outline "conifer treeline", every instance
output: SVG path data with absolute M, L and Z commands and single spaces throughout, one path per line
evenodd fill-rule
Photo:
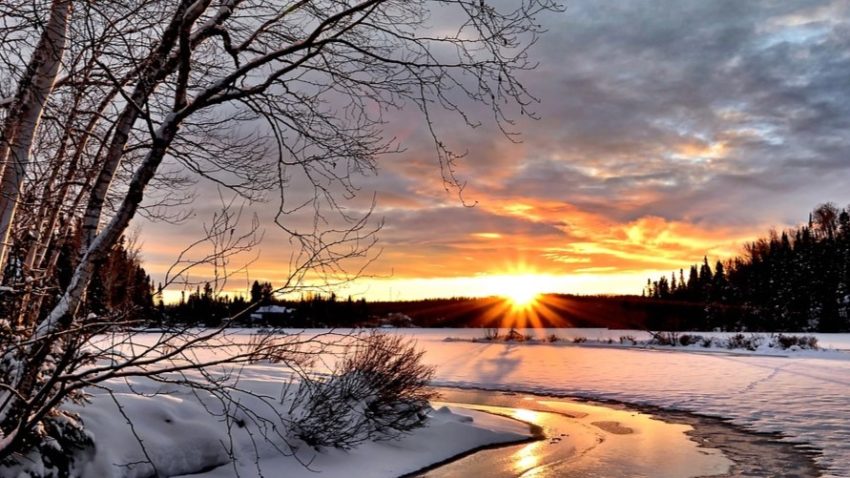
M 86 316 L 93 315 L 97 317 L 120 316 L 131 319 L 147 320 L 154 308 L 154 291 L 150 277 L 142 266 L 139 251 L 134 243 L 122 237 L 104 260 L 98 264 L 88 286 L 82 308 Z M 81 229 L 77 225 L 67 237 L 55 237 L 46 253 L 51 259 L 49 267 L 55 268 L 54 281 L 33 291 L 36 300 L 22 301 L 21 296 L 30 284 L 24 280 L 24 259 L 31 237 L 15 238 L 12 245 L 8 263 L 3 274 L 4 293 L 0 300 L 0 316 L 10 317 L 23 307 L 37 308 L 41 318 L 53 307 L 58 299 L 56 292 L 67 287 L 79 262 L 81 242 Z
M 259 325 L 279 327 L 350 327 L 364 323 L 369 319 L 369 311 L 364 299 L 355 301 L 350 297 L 346 300 L 339 300 L 336 295 L 308 294 L 297 301 L 279 299 L 274 296 L 272 283 L 254 281 L 251 287 L 249 300 L 241 296 L 230 297 L 222 294 L 215 294 L 209 283 L 189 294 L 182 294 L 179 302 L 162 306 L 161 319 L 164 325 L 177 325 L 220 326 L 225 319 L 232 319 L 232 325 L 240 326 L 249 325 Z M 269 305 L 284 306 L 294 311 L 290 314 L 259 321 L 252 320 L 250 313 L 261 307 Z
M 154 290 L 150 277 L 142 266 L 138 251 L 131 247 L 127 247 L 126 240 L 122 238 L 106 259 L 98 268 L 91 280 L 87 291 L 86 304 L 89 312 L 99 316 L 120 314 L 126 317 L 142 320 L 149 318 L 154 309 Z
M 648 280 L 644 295 L 658 299 L 705 303 L 705 317 L 695 318 L 711 329 L 739 330 L 813 331 L 826 332 L 850 331 L 850 219 L 850 206 L 841 210 L 830 202 L 819 206 L 811 213 L 807 224 L 781 232 L 771 231 L 768 237 L 746 244 L 742 255 L 722 262 L 718 261 L 712 269 L 706 258 L 701 265 L 692 265 L 687 274 L 682 270 L 654 281 Z

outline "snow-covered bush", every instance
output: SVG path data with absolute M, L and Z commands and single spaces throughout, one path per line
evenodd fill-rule
M 654 345 L 669 346 L 675 346 L 679 344 L 679 334 L 676 332 L 659 332 L 655 333 L 650 331 L 652 338 L 649 343 Z
M 422 363 L 423 351 L 418 351 L 413 343 L 399 336 L 373 333 L 358 339 L 347 351 L 330 376 L 320 379 L 309 379 L 302 381 L 292 397 L 293 421 L 291 425 L 291 434 L 314 448 L 327 447 L 349 449 L 362 442 L 397 438 L 408 432 L 425 424 L 430 401 L 436 394 L 427 387 L 434 372 L 433 368 Z
M 25 402 L 11 402 L 15 392 L 4 385 L 16 382 L 28 358 L 20 352 L 25 349 L 26 344 L 10 325 L 9 320 L 0 320 L 0 391 L 0 420 L 13 418 L 17 415 L 33 416 L 36 426 L 29 429 L 19 428 L 13 429 L 5 434 L 0 429 L 0 449 L 18 439 L 17 453 L 0 459 L 0 476 L 14 469 L 17 475 L 34 478 L 67 476 L 78 451 L 92 446 L 92 440 L 84 431 L 78 416 L 60 408 L 46 406 L 28 408 Z M 39 373 L 32 376 L 30 387 L 34 389 L 50 389 L 52 376 L 63 357 L 59 349 L 40 354 Z M 66 400 L 81 403 L 85 398 L 78 389 L 67 393 Z M 9 402 L 16 406 L 8 406 Z
M 764 342 L 764 337 L 754 334 L 747 336 L 741 333 L 737 333 L 727 339 L 726 344 L 727 349 L 745 349 L 751 351 L 755 351 Z
M 619 343 L 625 345 L 636 345 L 637 341 L 635 337 L 631 335 L 626 335 L 624 336 L 620 336 L 619 339 Z
M 29 435 L 20 455 L 10 457 L 0 463 L 0 476 L 17 476 L 29 478 L 62 478 L 73 476 L 76 461 L 85 454 L 84 450 L 93 451 L 94 445 L 90 436 L 85 432 L 77 415 L 61 410 L 55 410 L 50 416 L 43 419 L 35 433 Z
M 811 349 L 813 350 L 818 349 L 818 341 L 816 337 L 812 336 L 800 336 L 780 334 L 774 338 L 773 343 L 783 350 L 795 347 L 802 349 Z

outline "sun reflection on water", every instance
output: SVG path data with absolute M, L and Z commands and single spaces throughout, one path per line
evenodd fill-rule
M 538 454 L 538 449 L 542 443 L 538 441 L 530 444 L 520 449 L 514 454 L 513 459 L 514 468 L 519 475 L 525 476 L 528 471 L 538 466 L 540 461 Z
M 522 409 L 515 409 L 513 412 L 513 417 L 519 420 L 527 422 L 536 423 L 536 420 L 539 414 L 538 412 L 532 410 Z
M 540 463 L 539 450 L 540 442 L 534 442 L 523 447 L 514 454 L 512 461 L 515 469 L 518 474 L 525 476 L 528 471 L 537 467 Z M 512 414 L 515 419 L 531 423 L 537 423 L 539 415 L 539 413 L 532 410 L 518 408 L 513 410 Z

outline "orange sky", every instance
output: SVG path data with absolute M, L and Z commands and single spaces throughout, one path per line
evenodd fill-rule
M 826 201 L 849 204 L 850 90 L 845 81 L 850 75 L 849 3 L 838 1 L 736 2 L 734 8 L 722 3 L 687 0 L 671 2 L 605 0 L 571 3 L 566 13 L 541 19 L 549 30 L 530 52 L 541 65 L 520 79 L 541 101 L 534 106 L 540 120 L 516 117 L 522 143 L 511 143 L 474 104 L 465 108 L 483 124 L 471 130 L 451 115 L 434 117 L 438 132 L 449 147 L 468 153 L 458 164 L 457 177 L 466 184 L 462 201 L 455 190 L 446 191 L 426 128 L 416 107 L 387 112 L 386 136 L 397 138 L 404 152 L 378 159 L 378 174 L 355 179 L 360 197 L 345 203 L 348 214 L 364 213 L 374 194 L 378 202 L 369 225 L 383 224 L 365 278 L 336 290 L 341 294 L 376 299 L 503 294 L 519 284 L 532 283 L 543 292 L 588 293 L 640 293 L 647 278 L 685 268 L 707 255 L 711 261 L 738 253 L 746 240 L 804 221 L 809 210 Z M 252 280 L 270 281 L 279 287 L 287 276 L 292 252 L 288 237 L 272 223 L 277 196 L 271 191 L 266 202 L 247 206 L 246 212 L 257 212 L 265 235 L 260 247 L 230 260 L 229 272 L 251 263 L 220 288 L 243 292 Z M 203 223 L 216 211 L 218 194 L 214 185 L 200 181 L 191 221 L 179 226 L 139 222 L 145 265 L 157 282 L 184 247 L 200 236 Z M 198 268 L 188 276 L 188 286 L 214 277 L 209 268 Z M 302 229 L 311 225 L 310 217 L 285 217 L 286 225 Z M 297 175 L 290 181 L 295 198 L 304 188 Z M 177 298 L 181 285 L 173 284 L 168 294 Z M 347 264 L 354 271 L 363 260 Z
M 707 255 L 712 259 L 729 257 L 739 251 L 744 242 L 765 231 L 765 226 L 760 224 L 749 227 L 705 227 L 689 222 L 648 215 L 621 222 L 602 213 L 585 211 L 563 202 L 530 197 L 517 197 L 510 200 L 489 196 L 482 191 L 466 190 L 478 203 L 472 207 L 463 206 L 454 196 L 446 196 L 438 206 L 408 206 L 404 209 L 386 208 L 384 228 L 377 235 L 379 241 L 373 249 L 375 260 L 365 271 L 363 278 L 335 289 L 338 294 L 378 300 L 457 296 L 503 295 L 531 283 L 539 292 L 587 293 L 640 293 L 646 279 L 686 267 Z M 234 259 L 232 267 L 253 260 L 246 272 L 236 273 L 223 289 L 235 293 L 245 291 L 250 280 L 270 281 L 277 286 L 286 280 L 289 249 L 275 250 L 270 242 L 282 242 L 283 236 L 273 228 L 266 230 L 264 241 L 258 249 Z M 144 248 L 145 266 L 159 276 L 179 251 L 180 243 L 162 243 L 146 238 Z M 211 278 L 210 268 L 200 267 L 189 277 L 193 281 Z M 177 299 L 181 286 L 171 288 L 168 299 Z M 154 257 L 166 259 L 160 263 Z

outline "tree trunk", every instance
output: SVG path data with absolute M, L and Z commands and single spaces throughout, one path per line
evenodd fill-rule
M 1 158 L 3 166 L 3 174 L 0 180 L 0 272 L 6 264 L 9 248 L 8 241 L 22 186 L 30 158 L 30 152 L 46 101 L 53 89 L 66 45 L 68 20 L 71 13 L 71 0 L 53 0 L 48 21 L 28 68 L 27 73 L 19 86 L 15 107 L 9 117 L 3 132 L 4 144 L 0 151 L 5 154 Z

